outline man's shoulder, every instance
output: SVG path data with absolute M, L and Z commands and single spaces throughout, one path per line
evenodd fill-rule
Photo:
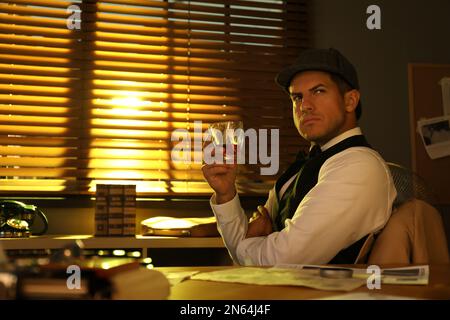
M 334 155 L 327 160 L 323 165 L 332 165 L 341 164 L 346 166 L 346 167 L 354 165 L 361 165 L 373 167 L 376 167 L 380 169 L 387 169 L 387 163 L 377 151 L 371 148 L 363 146 L 355 146 L 344 150 Z

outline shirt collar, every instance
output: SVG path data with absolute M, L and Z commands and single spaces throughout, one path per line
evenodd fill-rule
M 335 137 L 322 146 L 321 145 L 321 150 L 324 151 L 336 144 L 352 136 L 359 135 L 363 134 L 359 126 L 354 128 L 349 130 Z M 313 145 L 312 143 L 311 147 L 311 149 Z

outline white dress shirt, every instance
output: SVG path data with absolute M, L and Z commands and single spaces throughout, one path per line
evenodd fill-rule
M 380 230 L 387 222 L 390 216 L 393 202 L 397 194 L 390 172 L 385 162 L 375 150 L 365 147 L 352 147 L 334 155 L 325 161 L 319 172 L 317 184 L 307 193 L 297 208 L 292 218 L 285 220 L 285 228 L 278 232 L 274 232 L 267 236 L 256 237 L 245 239 L 248 226 L 248 221 L 237 194 L 229 203 L 216 204 L 214 193 L 210 203 L 218 222 L 219 231 L 233 260 L 240 265 L 270 266 L 283 263 L 298 264 L 326 264 L 342 250 L 368 234 Z M 323 151 L 349 137 L 361 134 L 360 128 L 354 128 L 334 138 L 321 147 Z M 275 194 L 274 187 L 270 192 L 265 205 L 274 221 L 277 213 L 272 210 Z M 280 190 L 279 199 L 293 180 L 295 175 Z

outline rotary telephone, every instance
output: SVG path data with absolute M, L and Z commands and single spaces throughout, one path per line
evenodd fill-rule
M 30 229 L 34 222 L 35 217 L 39 216 L 43 223 L 43 228 L 38 232 L 33 232 L 33 235 L 42 235 L 48 230 L 48 221 L 44 213 L 35 206 L 33 205 L 28 205 L 18 201 L 10 200 L 2 200 L 0 203 L 0 238 L 11 237 L 29 237 L 32 233 Z

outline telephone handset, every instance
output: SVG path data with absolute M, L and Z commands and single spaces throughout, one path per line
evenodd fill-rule
M 48 230 L 48 221 L 44 213 L 34 205 L 28 205 L 18 201 L 10 200 L 2 200 L 0 203 L 0 237 L 27 237 L 31 235 L 30 227 L 33 225 L 36 215 L 39 216 L 43 223 L 43 227 L 41 231 L 32 233 L 35 235 L 42 235 Z

